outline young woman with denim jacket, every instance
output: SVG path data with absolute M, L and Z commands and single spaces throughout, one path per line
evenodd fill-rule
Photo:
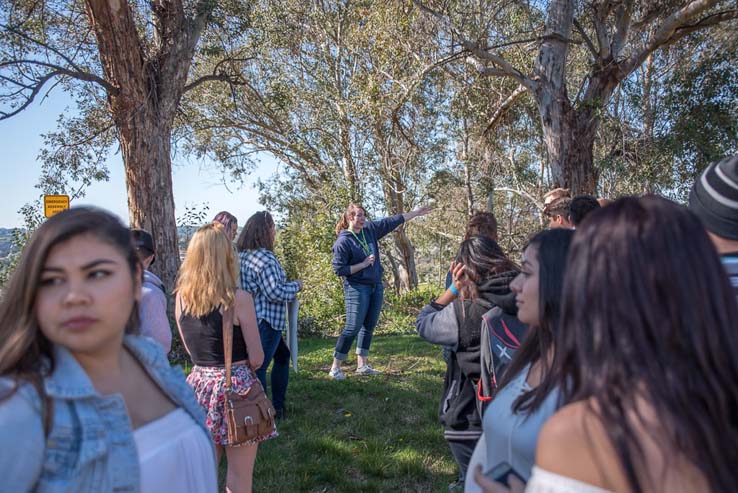
M 216 492 L 218 486 L 214 451 L 204 424 L 204 417 L 180 370 L 171 368 L 159 347 L 152 341 L 133 335 L 138 329 L 141 267 L 131 242 L 130 233 L 112 214 L 93 208 L 74 208 L 62 212 L 42 224 L 27 246 L 0 303 L 0 432 L 5 446 L 0 448 L 0 476 L 7 491 L 52 491 L 139 492 L 171 490 Z
M 336 275 L 344 278 L 344 290 L 346 310 L 346 324 L 336 344 L 332 366 L 329 372 L 330 378 L 340 380 L 346 378 L 340 366 L 346 358 L 354 339 L 358 335 L 356 352 L 357 356 L 357 375 L 375 375 L 381 373 L 369 366 L 368 357 L 373 331 L 379 318 L 383 301 L 382 269 L 378 252 L 378 240 L 391 232 L 405 222 L 428 213 L 432 209 L 423 207 L 411 212 L 375 221 L 367 221 L 364 207 L 351 203 L 341 217 L 336 227 L 337 239 L 332 247 L 333 255 L 332 265 Z

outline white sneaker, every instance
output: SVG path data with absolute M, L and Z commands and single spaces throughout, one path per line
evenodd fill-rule
M 362 366 L 361 366 L 356 369 L 355 373 L 359 375 L 371 376 L 383 374 L 381 373 L 383 372 L 373 369 L 370 365 L 366 364 Z
M 329 372 L 329 376 L 331 379 L 338 380 L 343 380 L 346 378 L 344 373 L 343 372 L 340 368 L 332 368 Z

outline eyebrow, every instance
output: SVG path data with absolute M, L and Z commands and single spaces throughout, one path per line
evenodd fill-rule
M 117 265 L 117 262 L 111 259 L 102 258 L 94 260 L 89 263 L 82 266 L 81 269 L 86 270 L 96 267 L 102 264 L 110 264 Z M 52 271 L 58 272 L 62 272 L 66 269 L 60 267 L 50 266 L 44 266 L 41 272 Z

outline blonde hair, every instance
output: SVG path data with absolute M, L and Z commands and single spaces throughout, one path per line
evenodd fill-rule
M 350 220 L 354 218 L 357 210 L 362 210 L 366 215 L 366 211 L 361 205 L 354 203 L 350 203 L 340 217 L 335 229 L 336 235 L 340 234 L 341 231 L 349 228 L 349 224 Z
M 235 305 L 235 293 L 238 280 L 238 265 L 234 248 L 221 223 L 212 223 L 201 227 L 195 233 L 189 243 L 186 256 L 180 270 L 175 291 L 182 300 L 182 311 L 196 317 L 204 316 L 216 309 L 222 307 L 226 309 Z

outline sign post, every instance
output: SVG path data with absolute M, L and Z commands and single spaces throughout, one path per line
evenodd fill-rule
M 70 207 L 70 199 L 68 195 L 44 195 L 44 214 L 46 218 L 52 217 L 54 215 Z

